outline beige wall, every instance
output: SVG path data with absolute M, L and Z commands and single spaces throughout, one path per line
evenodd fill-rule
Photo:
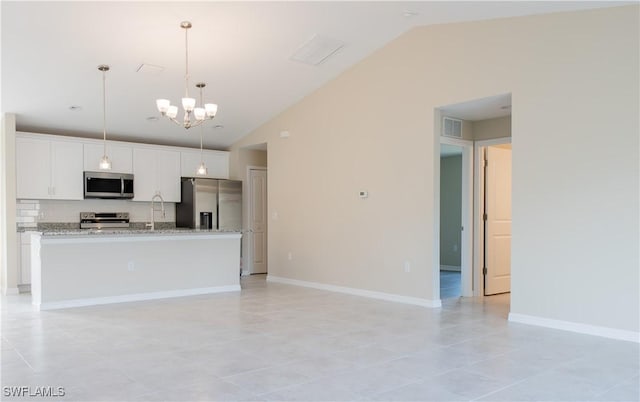
M 482 120 L 473 122 L 473 133 L 472 135 L 474 140 L 483 140 L 508 137 L 511 137 L 511 116 L 504 117 L 484 120 Z
M 638 5 L 606 9 L 416 28 L 403 35 L 267 123 L 233 146 L 233 153 L 246 144 L 269 143 L 269 216 L 277 212 L 278 219 L 269 221 L 269 272 L 276 276 L 424 298 L 434 299 L 434 255 L 435 174 L 438 162 L 433 118 L 436 107 L 503 93 L 512 93 L 513 171 L 512 313 L 633 331 L 639 331 L 638 182 L 638 108 L 639 68 Z M 358 190 L 369 190 L 369 199 L 360 200 Z M 411 262 L 411 273 L 404 273 L 403 261 Z M 292 133 L 289 139 L 278 138 L 283 129 Z
M 461 253 L 460 249 L 461 235 L 460 229 L 462 225 L 461 219 L 462 199 L 462 155 L 440 158 L 440 264 L 456 267 L 460 267 L 461 263 Z

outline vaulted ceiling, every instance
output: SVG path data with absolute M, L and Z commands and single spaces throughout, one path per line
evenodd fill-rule
M 199 146 L 199 127 L 186 130 L 159 117 L 154 100 L 165 97 L 178 105 L 184 92 L 185 56 L 184 32 L 179 26 L 181 21 L 190 20 L 194 26 L 189 32 L 190 95 L 197 97 L 195 82 L 206 82 L 205 100 L 219 104 L 218 117 L 203 125 L 205 147 L 223 150 L 236 141 L 390 41 L 416 26 L 603 7 L 625 3 L 598 2 L 246 2 L 1 2 L 1 111 L 16 113 L 18 130 L 98 138 L 102 136 L 102 76 L 96 66 L 108 63 L 106 116 L 108 139 L 190 146 Z M 316 35 L 341 42 L 345 45 L 317 66 L 306 64 L 290 59 L 299 48 Z M 160 67 L 149 71 L 137 71 L 143 64 Z

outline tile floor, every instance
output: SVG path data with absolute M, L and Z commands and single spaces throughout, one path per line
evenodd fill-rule
M 6 397 L 9 388 L 3 388 L 2 400 L 109 401 L 293 401 L 364 401 L 640 401 L 640 345 L 507 322 L 509 295 L 473 299 L 445 299 L 442 309 L 431 309 L 287 285 L 266 283 L 263 276 L 242 279 L 243 292 L 42 312 L 32 312 L 25 296 L 2 298 L 2 386 L 27 386 L 30 393 L 37 393 L 40 387 L 64 387 L 64 397 L 36 398 Z
M 461 272 L 441 270 L 440 273 L 440 299 L 446 299 L 460 297 L 461 295 Z

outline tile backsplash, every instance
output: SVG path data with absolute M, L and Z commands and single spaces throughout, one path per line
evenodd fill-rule
M 38 228 L 38 223 L 80 223 L 79 213 L 84 211 L 95 212 L 129 212 L 131 222 L 150 222 L 151 202 L 136 202 L 125 200 L 107 200 L 97 199 L 72 201 L 68 200 L 26 200 L 18 199 L 17 204 L 17 215 L 16 219 L 18 230 Z M 156 202 L 155 222 L 175 222 L 175 203 L 167 203 L 165 205 L 165 215 L 164 219 L 159 211 L 160 205 Z
M 16 222 L 18 230 L 23 229 L 36 229 L 38 221 L 38 217 L 40 213 L 40 207 L 39 200 L 17 200 L 16 207 L 17 216 L 16 217 Z

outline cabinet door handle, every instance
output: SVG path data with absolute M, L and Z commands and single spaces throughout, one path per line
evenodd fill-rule
M 125 178 L 121 177 L 121 195 L 125 194 L 124 193 L 124 179 Z

